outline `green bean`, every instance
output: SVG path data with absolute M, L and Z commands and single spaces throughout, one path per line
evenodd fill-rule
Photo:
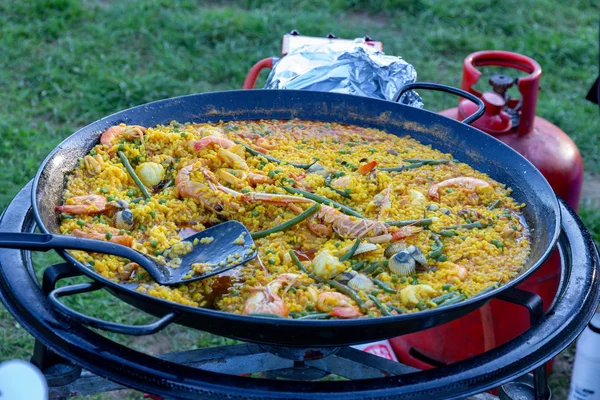
M 406 312 L 407 311 L 403 309 L 392 305 L 388 303 L 387 302 L 386 306 L 391 309 L 397 311 L 397 312 L 402 314 Z
M 309 272 L 299 259 L 293 250 L 290 250 L 289 253 L 291 257 L 293 262 L 298 268 L 312 279 L 318 282 L 322 281 L 321 278 Z
M 490 286 L 476 294 L 475 296 L 479 296 L 492 291 L 493 290 L 499 287 L 499 285 L 500 284 L 496 283 L 491 285 Z
M 342 212 L 348 215 L 354 216 L 362 219 L 366 218 L 351 208 L 346 206 L 324 197 L 302 190 L 286 186 L 283 186 L 283 190 L 284 189 L 290 193 L 303 195 L 304 197 L 315 201 L 319 203 L 334 207 L 338 209 Z
M 273 233 L 279 232 L 287 229 L 303 221 L 310 216 L 319 210 L 321 206 L 320 204 L 315 204 L 295 217 L 281 224 L 271 228 L 262 231 L 256 232 L 251 233 L 251 238 L 256 239 L 263 238 Z
M 447 300 L 456 296 L 459 294 L 457 291 L 451 291 L 443 295 L 441 295 L 430 300 L 434 303 L 439 305 L 440 304 Z
M 425 159 L 405 159 L 402 161 L 407 162 L 413 164 L 418 163 L 422 163 L 425 165 L 436 165 L 445 164 L 453 162 L 457 162 L 459 160 L 445 160 Z
M 351 194 L 347 193 L 344 191 L 339 190 L 335 188 L 331 185 L 331 180 L 333 176 L 333 174 L 331 173 L 327 175 L 327 176 L 325 179 L 325 186 L 332 190 L 338 194 L 346 198 L 351 198 Z
M 394 289 L 388 286 L 383 282 L 378 279 L 372 279 L 373 283 L 380 287 L 384 292 L 391 293 L 396 293 L 398 292 Z
M 279 319 L 286 318 L 282 316 L 277 314 L 267 313 L 250 313 L 247 315 L 251 316 L 262 317 L 279 318 Z
M 146 199 L 150 199 L 151 197 L 149 193 L 147 191 L 145 187 L 136 174 L 124 153 L 122 151 L 118 151 L 118 154 L 123 164 L 127 171 Z
M 164 190 L 174 185 L 174 180 L 172 176 L 165 184 L 162 189 L 163 190 Z
M 363 272 L 364 274 L 369 275 L 381 266 L 381 263 L 379 262 L 372 262 Z
M 327 319 L 331 317 L 332 316 L 328 313 L 313 312 L 297 318 L 295 319 Z
M 462 228 L 467 229 L 482 228 L 486 227 L 480 222 L 479 221 L 467 224 L 455 225 L 444 228 L 446 230 L 452 230 Z
M 426 165 L 425 163 L 415 163 L 407 165 L 394 167 L 384 168 L 376 168 L 379 170 L 385 172 L 400 172 L 411 169 L 415 169 L 420 167 Z
M 366 313 L 368 312 L 368 308 L 364 302 L 360 297 L 353 289 L 338 282 L 333 280 L 328 280 L 327 282 L 331 287 L 348 296 L 356 302 L 361 312 Z
M 504 243 L 498 240 L 494 239 L 490 241 L 490 242 L 498 248 L 501 249 L 505 247 Z
M 367 264 L 366 261 L 360 261 L 352 266 L 352 267 L 355 271 L 359 271 Z
M 283 162 L 271 156 L 265 154 L 237 141 L 234 142 L 242 146 L 243 146 L 246 151 L 255 156 L 263 157 L 268 161 L 273 162 L 278 164 L 282 164 Z M 309 167 L 317 162 L 315 160 L 314 162 L 307 164 L 294 163 L 290 162 L 284 162 L 291 165 L 297 168 L 306 169 L 311 168 Z
M 432 218 L 423 218 L 425 219 L 413 220 L 395 221 L 391 221 L 385 222 L 386 225 L 395 226 L 410 226 L 408 225 L 415 226 L 427 226 L 431 224 L 432 224 L 433 220 Z
M 488 205 L 488 210 L 492 210 L 498 206 L 500 202 L 500 200 L 495 200 L 494 202 L 490 203 L 489 207 Z
M 443 252 L 444 248 L 444 245 L 436 234 L 432 234 L 432 236 L 435 242 L 435 244 L 431 246 L 432 251 L 428 254 L 430 258 L 437 258 L 441 256 Z
M 389 316 L 391 315 L 389 311 L 386 306 L 383 305 L 376 297 L 371 294 L 368 295 L 368 296 L 377 306 L 381 311 L 383 316 Z
M 463 294 L 460 295 L 447 300 L 442 303 L 438 305 L 438 307 L 442 307 L 457 303 L 466 299 L 466 296 Z
M 457 233 L 451 230 L 442 230 L 436 233 L 442 236 L 449 237 L 456 236 L 457 234 Z
M 342 262 L 343 262 L 349 259 L 354 255 L 360 244 L 360 238 L 357 238 L 353 245 L 348 252 L 338 259 Z

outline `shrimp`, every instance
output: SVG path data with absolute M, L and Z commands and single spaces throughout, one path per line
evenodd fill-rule
M 355 171 L 358 173 L 362 175 L 367 175 L 373 170 L 374 170 L 378 163 L 377 161 L 372 161 L 370 162 L 362 165 Z
M 235 146 L 235 142 L 225 138 L 217 136 L 205 136 L 199 140 L 194 143 L 194 151 L 198 151 L 210 145 L 217 145 L 221 147 L 226 149 Z
M 138 138 L 143 144 L 143 136 L 146 131 L 145 127 L 135 125 L 131 126 L 127 126 L 123 124 L 111 126 L 101 135 L 100 139 L 100 143 L 109 147 L 113 147 L 114 143 L 112 143 L 120 137 L 123 137 L 128 140 L 132 140 Z
M 351 303 L 351 299 L 347 296 L 341 293 L 333 292 L 324 292 L 319 295 L 316 303 L 316 307 L 319 311 L 328 313 L 332 316 L 340 318 L 356 318 L 362 316 L 362 314 L 358 308 Z
M 284 294 L 286 293 L 289 288 L 299 282 L 300 275 L 287 273 L 280 275 L 274 280 L 269 283 L 264 287 L 252 288 L 253 293 L 248 297 L 244 305 L 243 314 L 245 315 L 259 313 L 276 314 L 287 318 L 289 312 L 284 300 L 277 294 L 284 284 L 288 284 L 289 285 Z
M 320 225 L 329 224 L 334 231 L 343 238 L 358 238 L 372 236 L 376 236 L 388 233 L 388 228 L 385 223 L 346 215 L 342 213 L 338 210 L 330 206 L 322 205 L 320 209 L 311 219 L 311 223 Z
M 60 206 L 56 206 L 56 211 L 69 214 L 82 215 L 95 214 L 104 212 L 107 208 L 107 201 L 104 196 L 91 194 L 89 195 L 76 196 L 66 200 L 66 203 L 71 203 Z
M 424 230 L 423 229 L 422 227 L 413 226 L 409 225 L 410 226 L 405 226 L 398 229 L 393 232 L 392 232 L 391 236 L 393 241 L 397 241 L 407 237 L 409 237 L 419 233 Z
M 134 238 L 127 234 L 119 235 L 119 229 L 114 228 L 104 225 L 91 225 L 87 224 L 85 232 L 84 230 L 76 229 L 72 231 L 72 236 L 97 240 L 107 240 L 112 243 L 123 245 L 128 247 L 132 247 L 134 242 Z
M 468 273 L 468 270 L 464 267 L 454 263 L 450 262 L 444 262 L 442 265 L 445 267 L 449 267 L 450 271 L 449 270 L 449 275 L 453 277 L 456 276 L 460 281 L 464 281 L 467 277 Z
M 217 213 L 224 210 L 224 204 L 221 200 L 216 198 L 216 194 L 208 199 L 207 194 L 216 192 L 216 188 L 207 188 L 206 184 L 199 182 L 191 181 L 191 172 L 195 170 L 200 170 L 202 174 L 208 181 L 208 185 L 215 184 L 217 183 L 217 178 L 208 170 L 203 167 L 203 163 L 200 161 L 182 168 L 177 174 L 175 178 L 175 184 L 179 192 L 182 197 L 191 198 L 198 200 L 207 208 L 212 211 Z
M 275 182 L 272 179 L 267 176 L 261 174 L 255 173 L 248 173 L 248 179 L 251 185 L 254 186 L 261 184 L 271 184 Z
M 457 177 L 455 178 L 448 179 L 433 185 L 429 189 L 428 194 L 430 198 L 437 200 L 439 199 L 439 189 L 451 186 L 457 186 L 472 190 L 472 189 L 477 188 L 483 188 L 492 186 L 488 182 L 481 179 L 470 177 Z

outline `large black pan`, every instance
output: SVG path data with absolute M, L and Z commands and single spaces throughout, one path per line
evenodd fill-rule
M 196 308 L 173 303 L 137 292 L 134 287 L 115 283 L 80 265 L 95 282 L 55 290 L 50 298 L 62 312 L 91 326 L 132 334 L 147 334 L 162 328 L 172 321 L 216 334 L 247 341 L 292 346 L 329 346 L 365 342 L 400 335 L 435 326 L 466 314 L 482 305 L 500 292 L 520 283 L 535 271 L 549 255 L 558 237 L 560 221 L 557 199 L 548 183 L 532 164 L 501 142 L 469 126 L 431 112 L 380 100 L 342 94 L 301 91 L 254 90 L 198 94 L 154 102 L 117 113 L 82 128 L 64 141 L 46 158 L 35 178 L 32 199 L 35 216 L 43 232 L 58 233 L 59 220 L 54 206 L 61 204 L 66 175 L 75 168 L 78 158 L 83 156 L 97 143 L 100 133 L 110 126 L 121 123 L 154 126 L 175 120 L 182 123 L 227 120 L 286 119 L 294 118 L 351 124 L 381 129 L 397 135 L 408 135 L 441 151 L 452 153 L 455 157 L 512 188 L 515 200 L 528 204 L 523 213 L 531 232 L 531 254 L 521 273 L 509 283 L 495 290 L 451 306 L 398 316 L 349 320 L 299 320 L 241 316 L 209 309 Z M 57 298 L 80 292 L 96 290 L 103 286 L 116 296 L 148 313 L 161 317 L 155 324 L 135 327 L 113 324 L 83 316 L 63 305 Z M 64 257 L 73 262 L 78 262 L 66 252 Z

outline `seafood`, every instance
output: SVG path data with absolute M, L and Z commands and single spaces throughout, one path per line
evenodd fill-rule
M 361 274 L 356 274 L 353 278 L 348 281 L 348 286 L 357 291 L 363 291 L 366 293 L 370 293 L 374 289 L 374 285 L 370 278 L 365 275 Z
M 487 181 L 481 179 L 470 177 L 466 177 L 462 176 L 464 177 L 459 177 L 448 179 L 433 185 L 430 187 L 428 193 L 429 197 L 435 200 L 439 200 L 439 190 L 443 188 L 454 186 L 465 188 L 471 190 L 475 188 L 481 188 L 492 187 Z
M 104 212 L 107 208 L 107 200 L 104 196 L 91 194 L 89 195 L 85 195 L 72 197 L 66 201 L 68 204 L 56 207 L 56 211 L 69 214 L 82 215 L 95 214 Z
M 204 178 L 212 182 L 217 182 L 217 178 L 210 171 L 203 167 L 203 162 L 201 161 L 182 168 L 177 174 L 175 180 L 175 184 L 181 196 L 191 198 L 198 200 L 208 209 L 214 212 L 220 212 L 224 210 L 224 204 L 221 200 L 216 198 L 216 190 L 211 191 L 207 189 L 207 185 L 201 182 L 191 181 L 191 173 L 196 170 L 201 171 Z M 207 194 L 211 193 L 214 195 L 209 198 Z
M 362 316 L 362 314 L 358 308 L 351 303 L 352 300 L 347 296 L 341 293 L 333 292 L 324 292 L 319 295 L 316 305 L 317 309 L 322 312 L 326 312 L 333 316 L 340 318 L 356 318 Z
M 107 241 L 129 247 L 133 247 L 134 239 L 133 237 L 127 234 L 120 234 L 120 230 L 106 225 L 88 225 L 85 226 L 86 230 L 78 229 L 73 230 L 72 235 L 74 236 L 91 239 Z
M 96 156 L 87 155 L 84 157 L 83 162 L 86 169 L 86 170 L 92 174 L 96 175 L 100 173 L 102 169 L 102 161 L 103 163 L 102 157 L 98 154 L 94 155 Z
M 415 271 L 415 261 L 409 252 L 404 250 L 393 255 L 389 260 L 388 266 L 391 272 L 396 274 L 400 276 L 408 276 L 412 275 Z
M 122 125 L 111 126 L 101 135 L 100 139 L 100 143 L 109 147 L 111 147 L 115 144 L 114 142 L 120 138 L 125 138 L 123 139 L 130 140 L 138 139 L 144 144 L 144 135 L 146 131 L 146 128 L 137 125 L 133 126 L 128 126 L 121 124 Z
M 133 214 L 130 209 L 125 209 L 120 211 L 116 212 L 113 218 L 113 223 L 116 228 L 121 229 L 129 230 L 133 227 L 134 223 Z
M 288 309 L 283 300 L 278 294 L 283 285 L 289 285 L 284 293 L 291 287 L 300 282 L 300 275 L 289 273 L 279 275 L 275 280 L 273 280 L 264 287 L 251 288 L 252 292 L 249 296 L 244 304 L 243 313 L 245 315 L 258 313 L 263 314 L 273 314 L 281 316 L 288 316 Z
M 198 151 L 208 146 L 215 145 L 225 149 L 235 146 L 235 142 L 225 138 L 211 135 L 212 136 L 206 136 L 199 140 L 194 143 L 194 151 Z

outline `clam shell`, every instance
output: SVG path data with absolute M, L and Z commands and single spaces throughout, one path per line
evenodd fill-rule
M 354 255 L 357 255 L 377 250 L 378 248 L 379 247 L 374 244 L 370 243 L 360 243 L 355 252 Z M 339 251 L 337 255 L 341 256 L 345 254 L 352 248 L 353 244 L 346 246 Z
M 400 251 L 392 256 L 389 260 L 388 266 L 391 272 L 396 274 L 399 276 L 407 276 L 412 275 L 415 271 L 416 262 L 408 251 Z
M 384 252 L 384 256 L 389 259 L 390 258 L 395 254 L 399 253 L 401 251 L 406 250 L 406 243 L 402 241 L 398 241 L 391 244 L 387 246 Z
M 410 254 L 413 259 L 419 264 L 423 266 L 427 266 L 427 260 L 426 258 L 419 248 L 416 246 L 411 245 L 406 249 Z
M 357 291 L 363 291 L 367 293 L 371 292 L 373 290 L 374 286 L 373 282 L 366 276 L 362 274 L 357 274 L 348 282 L 348 286 Z

